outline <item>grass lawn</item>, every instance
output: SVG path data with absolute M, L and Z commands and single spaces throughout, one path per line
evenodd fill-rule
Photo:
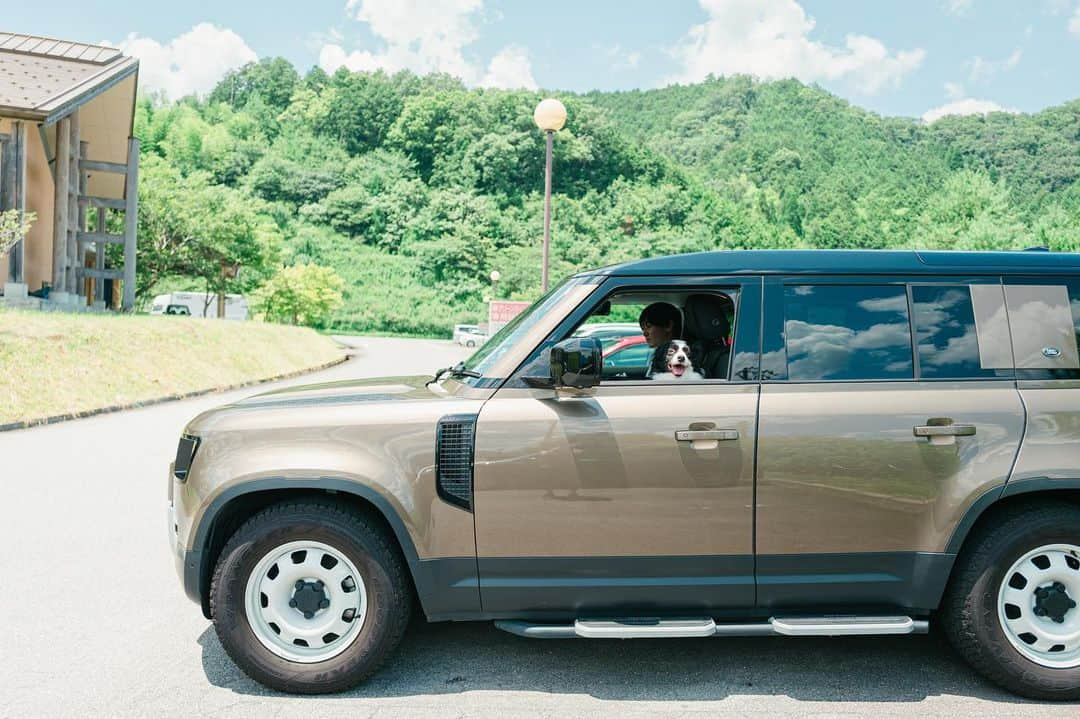
M 0 310 L 0 424 L 35 420 L 256 381 L 329 363 L 343 356 L 339 347 L 329 338 L 305 328 L 260 323 L 196 319 L 185 317 L 67 314 Z

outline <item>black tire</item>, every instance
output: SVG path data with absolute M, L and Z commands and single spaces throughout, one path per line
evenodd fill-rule
M 1027 552 L 1051 544 L 1080 544 L 1080 506 L 1060 504 L 1034 504 L 997 518 L 966 547 L 959 558 L 943 603 L 943 629 L 951 644 L 972 667 L 992 681 L 1021 696 L 1044 700 L 1080 700 L 1080 667 L 1064 668 L 1046 667 L 1027 658 L 1011 644 L 999 619 L 997 605 L 998 592 L 1007 572 Z
M 339 692 L 354 686 L 375 671 L 400 643 L 411 615 L 412 596 L 404 564 L 390 536 L 373 522 L 346 508 L 329 502 L 308 501 L 277 504 L 258 513 L 239 528 L 224 547 L 216 565 L 210 591 L 210 608 L 216 633 L 227 654 L 250 678 L 273 689 L 294 694 L 317 694 Z M 245 590 L 249 576 L 259 562 L 272 548 L 302 539 L 324 542 L 344 553 L 362 575 L 367 593 L 367 614 L 358 636 L 342 653 L 319 663 L 295 663 L 273 653 L 257 639 L 248 621 L 245 605 Z

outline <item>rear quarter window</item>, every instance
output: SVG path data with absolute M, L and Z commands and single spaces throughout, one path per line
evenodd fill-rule
M 1017 377 L 1021 379 L 1080 379 L 1080 279 L 1061 279 L 1046 277 L 1008 280 L 1005 288 L 1017 367 Z

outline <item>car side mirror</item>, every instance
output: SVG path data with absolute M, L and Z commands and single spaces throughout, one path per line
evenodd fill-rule
M 601 342 L 595 338 L 570 338 L 556 344 L 550 350 L 549 377 L 528 377 L 523 380 L 530 386 L 536 388 L 554 388 L 567 387 L 577 389 L 585 389 L 597 386 L 600 382 L 603 362 Z

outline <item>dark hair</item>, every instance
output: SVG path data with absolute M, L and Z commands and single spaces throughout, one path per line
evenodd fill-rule
M 640 314 L 638 322 L 640 326 L 647 321 L 650 325 L 661 326 L 672 325 L 672 338 L 680 338 L 682 334 L 682 315 L 678 308 L 669 302 L 655 302 L 645 307 Z

